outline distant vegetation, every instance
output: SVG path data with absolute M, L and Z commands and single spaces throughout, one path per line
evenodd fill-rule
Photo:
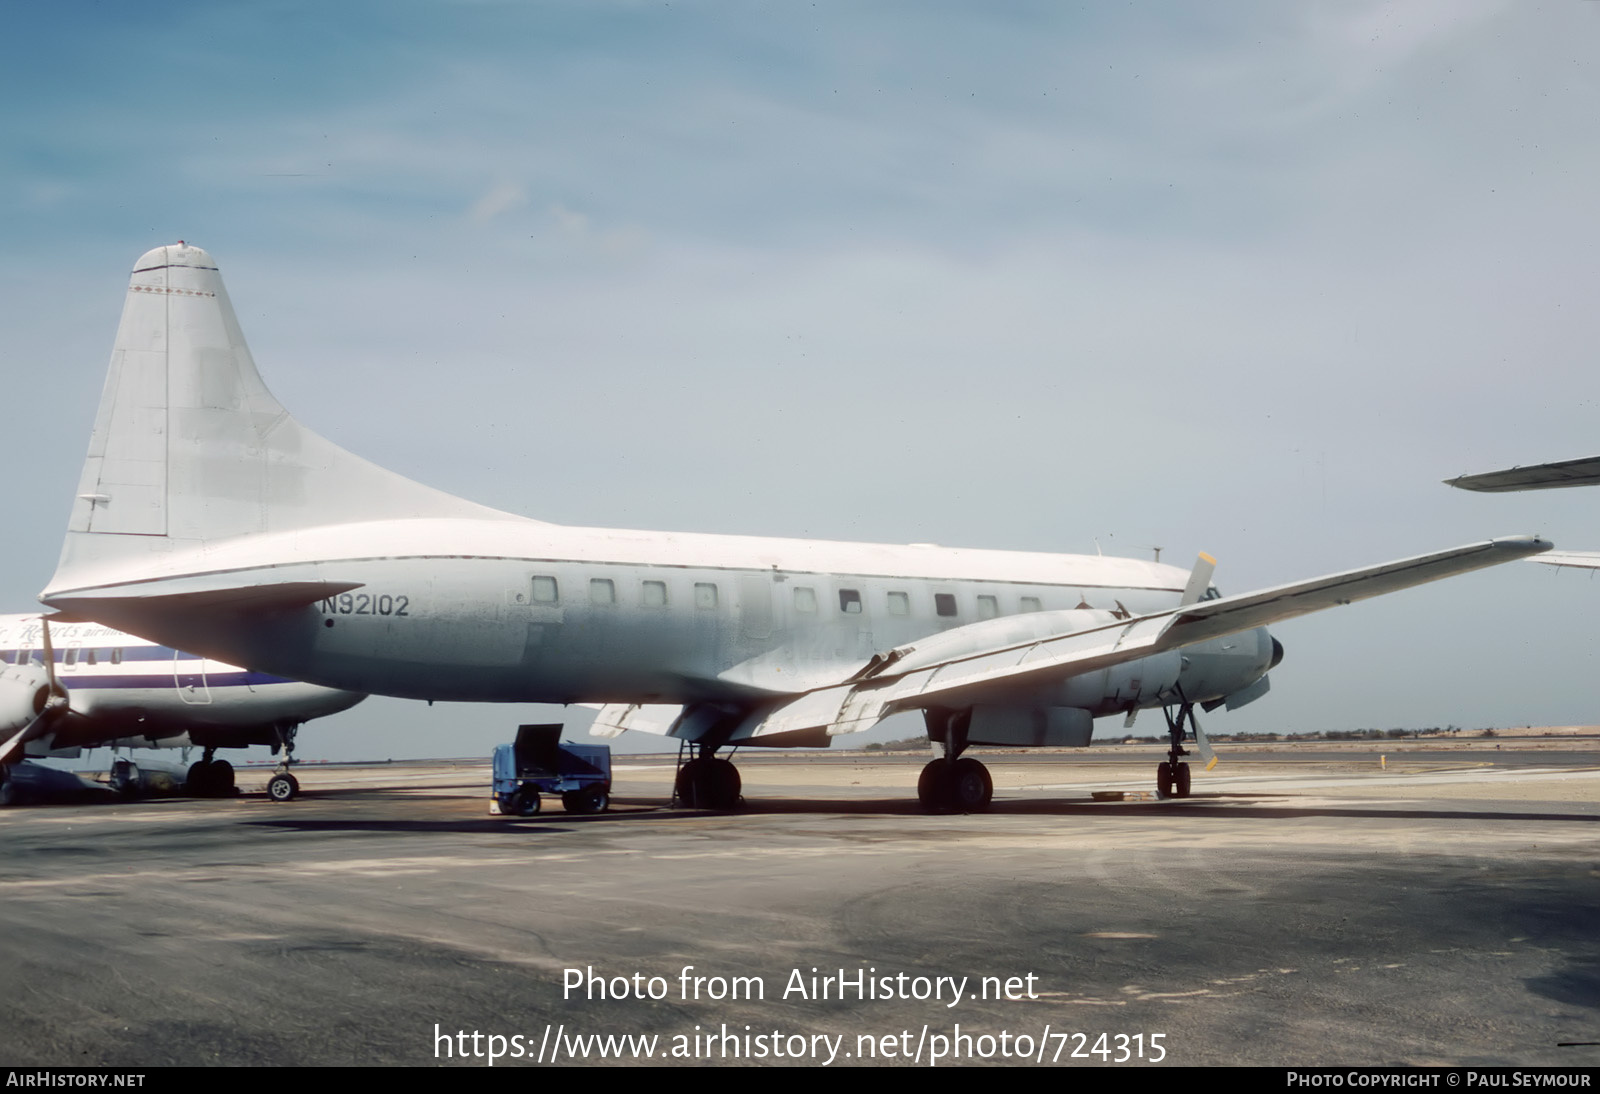
M 925 750 L 930 747 L 929 738 L 925 735 L 879 743 L 875 742 L 865 745 L 863 751 L 900 751 Z
M 1496 731 L 1492 728 L 1469 730 L 1452 724 L 1443 727 L 1334 730 L 1293 733 L 1248 733 L 1230 734 L 1208 733 L 1209 740 L 1225 742 L 1266 742 L 1292 740 L 1307 741 L 1317 740 L 1334 741 L 1373 741 L 1455 736 L 1463 733 L 1480 735 L 1487 738 L 1496 737 Z M 1122 742 L 1128 744 L 1163 744 L 1169 738 L 1164 734 L 1159 736 L 1125 737 Z
M 1451 724 L 1443 727 L 1334 730 L 1278 733 L 1273 732 L 1228 734 L 1207 732 L 1208 739 L 1217 742 L 1242 743 L 1264 743 L 1286 741 L 1376 741 L 1458 736 L 1463 733 L 1491 739 L 1498 736 L 1493 728 L 1468 729 Z M 862 750 L 871 752 L 894 751 L 927 751 L 931 745 L 926 734 L 884 742 L 875 742 L 864 745 Z M 1157 735 L 1117 737 L 1114 733 L 1096 737 L 1095 744 L 1164 745 L 1169 741 L 1165 733 Z

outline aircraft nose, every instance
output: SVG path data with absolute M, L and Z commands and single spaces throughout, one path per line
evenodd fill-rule
M 1284 648 L 1280 642 L 1274 637 L 1272 639 L 1272 656 L 1269 669 L 1276 668 L 1282 660 L 1284 656 Z

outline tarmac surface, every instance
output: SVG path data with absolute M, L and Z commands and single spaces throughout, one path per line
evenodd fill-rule
M 486 761 L 300 769 L 303 797 L 277 806 L 259 792 L 265 773 L 241 771 L 242 797 L 0 810 L 0 1063 L 16 1065 L 488 1064 L 639 1062 L 803 1064 L 1023 1062 L 1069 1064 L 1498 1064 L 1594 1066 L 1600 1062 L 1600 761 L 1594 740 L 1479 747 L 1228 748 L 1186 801 L 1153 800 L 1154 747 L 984 755 L 997 783 L 994 811 L 982 816 L 923 816 L 913 800 L 920 755 L 738 755 L 748 808 L 728 815 L 669 809 L 671 759 L 618 756 L 612 812 L 568 817 L 554 801 L 535 819 L 489 817 Z

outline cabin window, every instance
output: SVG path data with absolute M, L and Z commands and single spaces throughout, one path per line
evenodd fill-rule
M 847 614 L 860 614 L 862 610 L 862 603 L 859 591 L 852 589 L 840 589 L 839 593 L 840 611 Z
M 1020 610 L 1025 613 L 1030 612 L 1038 612 L 1042 610 L 1041 600 L 1037 597 L 1027 596 L 1020 597 Z
M 76 648 L 72 648 L 65 651 L 64 664 L 71 666 L 76 664 L 79 652 Z
M 909 598 L 907 593 L 891 591 L 887 595 L 887 605 L 890 615 L 903 616 L 909 615 Z
M 952 594 L 940 593 L 935 595 L 936 614 L 941 617 L 955 617 L 957 613 L 956 597 Z
M 668 602 L 667 588 L 665 582 L 648 580 L 642 583 L 641 604 L 646 607 L 666 607 Z
M 121 647 L 111 649 L 110 660 L 112 664 L 121 664 L 123 657 L 123 651 Z
M 85 660 L 88 665 L 96 665 L 98 661 L 96 649 L 89 649 L 85 651 Z
M 817 611 L 817 604 L 815 592 L 811 587 L 795 587 L 794 592 L 794 604 L 796 612 L 812 614 Z
M 532 599 L 534 603 L 550 604 L 557 603 L 559 598 L 557 579 L 552 576 L 534 576 L 532 580 Z
M 718 605 L 718 590 L 716 585 L 712 583 L 695 583 L 694 588 L 694 598 L 696 609 L 715 609 Z
M 615 590 L 613 581 L 609 579 L 590 579 L 590 595 L 591 603 L 598 605 L 611 605 L 615 603 Z
M 997 617 L 999 613 L 997 598 L 992 595 L 978 595 L 977 600 L 977 615 L 979 619 L 989 619 Z

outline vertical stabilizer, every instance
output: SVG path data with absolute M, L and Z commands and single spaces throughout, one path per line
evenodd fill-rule
M 241 536 L 352 522 L 423 517 L 518 519 L 413 482 L 352 455 L 299 425 L 262 384 L 213 259 L 205 250 L 181 243 L 150 250 L 135 264 L 54 587 L 74 584 L 109 566 Z

